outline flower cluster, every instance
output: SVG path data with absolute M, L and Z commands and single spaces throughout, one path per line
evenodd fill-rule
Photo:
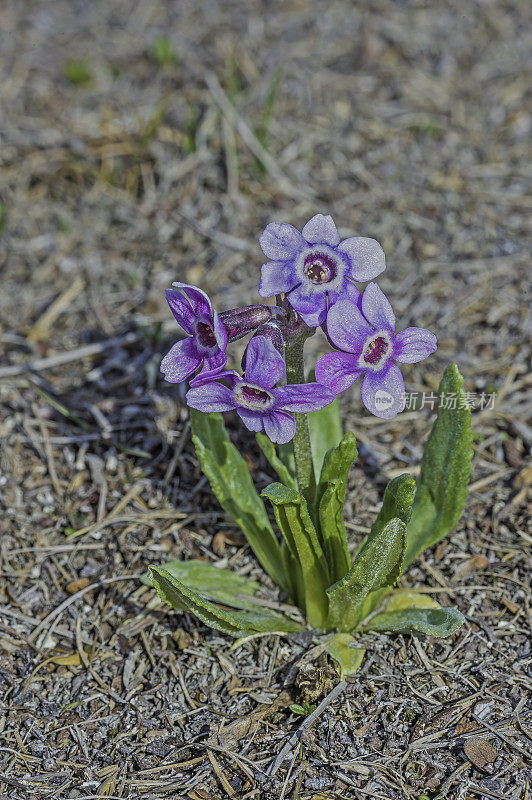
M 278 296 L 277 306 L 259 304 L 217 313 L 207 295 L 198 288 L 177 281 L 166 294 L 171 311 L 187 337 L 173 346 L 160 365 L 167 381 L 177 383 L 192 377 L 186 399 L 190 407 L 207 412 L 235 410 L 249 430 L 265 432 L 273 442 L 284 443 L 293 439 L 297 423 L 290 412 L 304 413 L 321 409 L 362 376 L 361 395 L 363 403 L 372 414 L 385 419 L 392 418 L 404 408 L 404 381 L 397 363 L 412 363 L 424 360 L 436 349 L 436 336 L 424 329 L 411 327 L 396 333 L 395 318 L 391 305 L 376 283 L 369 282 L 362 294 L 355 284 L 370 281 L 385 270 L 385 253 L 374 239 L 355 236 L 342 241 L 331 217 L 317 214 L 299 231 L 287 223 L 270 223 L 260 237 L 261 248 L 270 260 L 262 266 L 259 293 L 262 297 Z M 309 336 L 321 325 L 334 351 L 318 359 L 315 370 L 316 382 L 277 386 L 285 377 L 284 347 L 299 338 Z M 252 334 L 244 355 L 244 375 L 227 368 L 227 343 Z

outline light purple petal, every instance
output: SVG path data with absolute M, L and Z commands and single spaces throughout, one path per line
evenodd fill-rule
M 310 327 L 317 327 L 323 323 L 327 315 L 327 301 L 325 292 L 316 292 L 309 294 L 304 291 L 303 287 L 297 287 L 287 295 L 287 299 L 292 306 L 301 316 L 306 324 Z
M 324 354 L 317 362 L 315 369 L 316 380 L 321 383 L 329 387 L 336 395 L 344 391 L 352 385 L 363 372 L 358 366 L 358 356 L 355 356 L 350 353 L 338 352 Z
M 279 444 L 284 444 L 291 440 L 294 436 L 296 431 L 296 421 L 289 413 L 282 411 L 273 411 L 263 415 L 264 430 L 266 434 L 272 442 Z
M 269 389 L 277 383 L 285 376 L 286 370 L 286 366 L 283 358 L 270 341 L 265 336 L 255 336 L 250 341 L 246 349 L 246 364 L 244 376 L 247 382 Z
M 223 380 L 229 383 L 232 389 L 236 382 L 240 382 L 241 380 L 240 376 L 233 370 L 224 370 L 223 367 L 218 367 L 211 370 L 207 368 L 207 362 L 204 362 L 203 368 L 190 382 L 191 387 L 199 386 L 219 380 Z
M 260 432 L 264 429 L 263 420 L 263 414 L 259 412 L 241 408 L 242 407 L 237 407 L 237 414 L 239 415 L 247 429 L 254 432 Z
M 352 237 L 341 242 L 338 246 L 338 251 L 346 255 L 351 265 L 351 274 L 354 280 L 362 282 L 372 279 L 384 271 L 385 267 L 385 255 L 383 249 L 377 241 L 371 238 L 361 237 Z
M 227 361 L 227 354 L 221 350 L 213 355 L 205 358 L 203 368 L 204 372 L 209 372 L 218 371 L 226 365 Z
M 302 231 L 302 235 L 307 242 L 311 244 L 322 243 L 328 244 L 332 247 L 336 247 L 340 242 L 340 238 L 335 223 L 330 215 L 317 214 L 312 219 L 307 222 Z
M 236 408 L 236 402 L 234 398 L 233 391 L 228 387 L 216 382 L 212 382 L 190 388 L 186 395 L 186 401 L 189 406 L 195 409 L 205 412 L 219 412 L 228 411 Z
M 395 330 L 395 316 L 392 307 L 390 303 L 382 291 L 376 283 L 371 283 L 367 285 L 362 297 L 362 312 L 368 321 L 373 325 L 376 330 L 386 329 L 393 334 Z
M 192 338 L 187 338 L 176 343 L 161 361 L 160 369 L 164 376 L 166 381 L 173 383 L 180 383 L 188 377 L 200 367 L 202 362 L 202 356 L 197 353 Z
M 166 289 L 165 293 L 168 304 L 172 313 L 176 320 L 186 333 L 190 335 L 194 332 L 193 324 L 195 319 L 195 315 L 190 303 L 182 293 L 177 290 L 171 289 Z
M 404 381 L 400 369 L 395 364 L 391 364 L 386 368 L 378 372 L 367 371 L 363 380 L 361 388 L 361 397 L 364 404 L 369 411 L 376 416 L 385 419 L 391 419 L 404 409 L 405 404 L 404 387 Z
M 334 395 L 330 389 L 325 386 L 318 383 L 310 383 L 306 384 L 295 384 L 284 386 L 274 390 L 274 394 L 276 398 L 276 406 L 285 410 L 302 413 L 316 411 L 331 403 L 334 399 Z
M 354 284 L 350 280 L 346 280 L 345 285 L 344 296 L 351 300 L 361 310 L 361 306 L 362 296 L 360 292 Z
M 302 249 L 306 247 L 306 243 L 300 232 L 290 224 L 284 223 L 270 223 L 261 235 L 259 241 L 261 247 L 266 256 L 273 260 L 286 260 L 293 259 Z
M 327 316 L 327 333 L 334 345 L 343 350 L 351 353 L 360 354 L 367 338 L 373 335 L 374 331 L 368 323 L 355 303 L 347 299 L 342 298 L 331 308 Z
M 425 329 L 414 327 L 410 327 L 396 334 L 393 340 L 393 353 L 392 358 L 401 363 L 416 363 L 425 359 L 437 349 L 437 341 L 436 336 L 429 331 Z
M 261 276 L 259 288 L 259 295 L 262 297 L 268 297 L 286 292 L 293 288 L 298 281 L 295 271 L 293 261 L 271 261 L 263 264 L 261 271 Z
M 210 299 L 206 293 L 197 287 L 181 282 L 176 281 L 171 284 L 183 292 L 184 292 L 189 300 L 194 312 L 194 316 L 201 316 L 211 318 L 213 311 L 213 307 Z

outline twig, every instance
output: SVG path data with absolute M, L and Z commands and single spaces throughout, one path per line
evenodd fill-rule
M 220 84 L 214 73 L 208 72 L 206 78 L 207 85 L 214 100 L 226 118 L 236 129 L 242 139 L 249 149 L 278 183 L 283 192 L 289 196 L 308 200 L 314 196 L 313 190 L 309 187 L 305 187 L 305 192 L 296 187 L 287 179 L 285 174 L 272 156 L 263 146 L 246 123 L 239 114 Z
M 64 352 L 45 358 L 39 359 L 22 364 L 9 366 L 0 368 L 0 378 L 4 378 L 17 376 L 29 371 L 36 372 L 55 367 L 91 356 L 96 355 L 110 348 L 122 345 L 126 345 L 134 343 L 140 340 L 140 334 L 129 333 L 121 337 L 117 337 Z
M 339 682 L 317 707 L 303 722 L 300 726 L 292 735 L 288 741 L 284 746 L 269 769 L 267 774 L 271 776 L 275 775 L 284 760 L 292 748 L 300 739 L 304 731 L 308 730 L 314 723 L 323 711 L 340 695 L 344 692 L 348 681 L 344 679 Z

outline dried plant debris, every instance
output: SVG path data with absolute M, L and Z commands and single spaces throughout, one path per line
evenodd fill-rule
M 525 525 L 530 494 L 526 276 L 529 260 L 526 148 L 531 129 L 526 103 L 526 4 L 489 1 L 478 4 L 369 2 L 169 2 L 7 2 L 0 9 L 2 137 L 0 152 L 0 504 L 0 796 L 12 800 L 86 798 L 188 799 L 383 798 L 387 800 L 527 798 L 531 793 L 530 622 L 530 532 Z M 422 440 L 432 424 L 431 395 L 447 362 L 458 360 L 474 407 L 475 453 L 471 493 L 463 520 L 452 535 L 412 565 L 407 580 L 445 605 L 458 605 L 468 623 L 449 640 L 363 635 L 367 656 L 357 678 L 339 686 L 321 638 L 312 634 L 256 635 L 235 642 L 166 607 L 138 579 L 150 564 L 172 559 L 205 559 L 261 583 L 255 597 L 269 610 L 287 613 L 280 596 L 263 576 L 228 517 L 215 505 L 194 457 L 182 395 L 159 376 L 159 361 L 177 336 L 165 310 L 164 290 L 175 279 L 203 285 L 223 310 L 256 284 L 262 260 L 256 237 L 269 221 L 286 220 L 298 225 L 326 208 L 345 234 L 378 238 L 393 264 L 393 294 L 400 319 L 436 331 L 440 345 L 433 364 L 409 366 L 409 381 L 421 403 L 390 423 L 366 416 L 355 393 L 342 401 L 346 424 L 357 433 L 360 457 L 349 478 L 346 524 L 353 548 L 371 525 L 388 479 L 419 466 L 420 453 L 411 443 Z M 261 489 L 272 480 L 271 470 L 257 446 L 246 452 L 249 469 Z M 242 451 L 241 430 L 228 417 L 231 436 Z M 316 336 L 309 343 L 317 355 L 323 344 Z

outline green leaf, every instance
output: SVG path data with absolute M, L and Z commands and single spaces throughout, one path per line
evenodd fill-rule
M 338 580 L 345 575 L 349 569 L 350 561 L 348 550 L 346 532 L 343 518 L 348 474 L 354 461 L 358 456 L 355 435 L 351 432 L 347 432 L 335 447 L 330 448 L 324 458 L 316 493 L 316 501 L 320 527 L 321 541 L 327 561 L 330 567 L 332 581 Z
M 366 543 L 357 556 L 348 574 L 327 590 L 330 603 L 329 627 L 336 627 L 341 631 L 353 631 L 360 621 L 362 605 L 370 592 L 393 585 L 400 575 L 406 543 L 406 527 L 400 519 L 394 519 L 389 522 L 378 535 Z
M 213 603 L 201 594 L 183 584 L 180 580 L 161 567 L 150 566 L 149 570 L 151 581 L 160 599 L 174 608 L 192 613 L 209 626 L 224 633 L 237 637 L 246 634 L 271 631 L 288 632 L 298 632 L 302 630 L 302 626 L 284 616 L 268 611 L 253 612 L 241 611 L 228 611 Z
M 372 538 L 380 532 L 391 519 L 397 518 L 403 521 L 407 525 L 411 515 L 415 489 L 415 479 L 410 475 L 405 473 L 391 480 L 385 489 L 382 506 L 374 523 L 373 524 L 368 538 Z
M 294 489 L 298 488 L 297 487 L 295 479 L 286 465 L 277 454 L 276 447 L 267 436 L 261 433 L 257 433 L 256 438 L 259 446 L 267 459 L 278 475 L 282 483 Z
M 336 447 L 339 443 L 342 437 L 342 427 L 338 401 L 336 398 L 334 401 L 320 410 L 308 414 L 310 434 L 314 467 L 316 476 L 320 475 L 324 459 L 326 454 L 332 447 Z
M 345 483 L 340 480 L 329 481 L 326 489 L 321 498 L 319 509 L 319 518 L 321 537 L 325 556 L 329 567 L 331 578 L 334 582 L 341 579 L 348 571 L 350 567 L 350 563 L 345 526 L 343 517 L 345 497 Z
M 372 618 L 362 629 L 363 631 L 396 632 L 418 631 L 427 635 L 441 637 L 449 636 L 463 624 L 465 619 L 461 612 L 453 608 L 413 608 L 408 609 L 381 613 Z
M 391 519 L 396 518 L 400 519 L 407 525 L 411 514 L 415 488 L 415 479 L 406 473 L 391 480 L 385 490 L 382 506 L 366 540 L 369 541 L 377 535 Z M 373 612 L 379 605 L 386 593 L 387 589 L 381 589 L 371 593 L 364 602 L 361 612 L 361 620 Z M 361 548 L 365 545 L 366 541 L 362 541 Z
M 258 605 L 251 600 L 259 588 L 259 584 L 229 570 L 218 568 L 212 564 L 199 560 L 180 561 L 174 560 L 166 562 L 162 565 L 165 571 L 187 586 L 211 600 L 240 609 L 256 610 Z M 147 585 L 153 586 L 149 570 L 141 577 L 141 581 Z
M 407 527 L 407 547 L 405 557 L 405 567 L 423 550 L 445 537 L 460 519 L 467 498 L 467 486 L 471 471 L 472 447 L 471 413 L 465 401 L 462 378 L 456 365 L 452 364 L 446 369 L 439 387 L 439 398 L 456 398 L 456 408 L 445 408 L 441 401 L 436 418 L 424 450 L 411 517 Z
M 359 669 L 362 663 L 365 652 L 365 648 L 356 648 L 352 645 L 357 641 L 350 633 L 336 633 L 332 636 L 327 645 L 326 652 L 337 661 L 340 667 L 340 678 L 342 679 L 354 675 Z
M 279 542 L 270 524 L 264 505 L 256 491 L 244 460 L 236 448 L 230 441 L 225 428 L 221 414 L 207 414 L 190 409 L 192 437 L 202 469 L 209 480 L 212 489 L 222 507 L 239 525 L 252 549 L 265 570 L 279 586 L 288 591 L 288 585 L 284 573 Z
M 316 628 L 324 624 L 327 613 L 327 602 L 326 589 L 330 582 L 328 567 L 304 498 L 296 491 L 279 483 L 271 483 L 262 493 L 273 505 L 276 519 L 292 558 L 299 563 L 301 569 L 305 611 L 309 623 Z

